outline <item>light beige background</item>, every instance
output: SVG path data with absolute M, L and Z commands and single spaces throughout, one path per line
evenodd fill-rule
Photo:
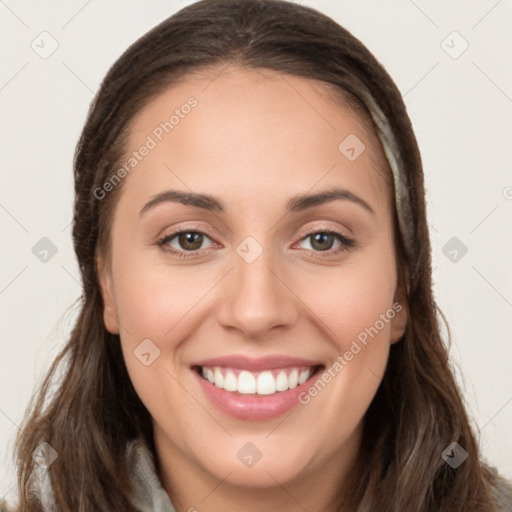
M 405 99 L 421 149 L 426 177 L 436 296 L 451 325 L 455 340 L 451 350 L 473 419 L 480 431 L 479 437 L 487 460 L 512 479 L 512 267 L 512 31 L 512 0 L 459 1 L 363 0 L 311 0 L 303 2 L 333 17 L 369 47 L 393 77 Z M 0 159 L 0 218 L 1 240 L 0 263 L 0 497 L 13 492 L 12 441 L 33 390 L 68 335 L 77 310 L 70 307 L 81 291 L 71 240 L 72 194 L 72 156 L 91 100 L 108 68 L 133 41 L 179 8 L 193 2 L 96 0 L 50 1 L 0 0 Z M 33 246 L 43 237 L 49 238 L 59 251 L 44 264 L 32 253 Z M 451 237 L 457 237 L 469 250 L 456 264 L 442 252 Z M 40 53 L 51 48 L 52 38 L 59 44 L 55 52 L 44 59 L 31 48 L 32 41 Z M 451 58 L 464 48 L 464 39 L 470 47 L 457 58 Z

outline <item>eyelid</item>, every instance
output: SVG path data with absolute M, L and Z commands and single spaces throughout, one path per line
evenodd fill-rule
M 157 242 L 162 240 L 166 238 L 172 237 L 183 232 L 195 232 L 200 233 L 206 235 L 213 240 L 214 238 L 209 232 L 208 230 L 198 226 L 197 224 L 193 224 L 189 225 L 188 224 L 182 225 L 180 223 L 179 227 L 173 228 L 167 228 L 161 231 L 165 234 L 157 234 L 156 240 Z
M 302 240 L 306 237 L 313 234 L 320 232 L 336 233 L 346 239 L 351 239 L 351 235 L 349 233 L 348 229 L 343 229 L 336 227 L 328 226 L 330 225 L 317 225 L 303 230 L 300 236 L 300 240 Z

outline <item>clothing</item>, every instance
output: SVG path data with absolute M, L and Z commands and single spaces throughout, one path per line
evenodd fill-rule
M 153 455 L 146 443 L 141 440 L 133 440 L 128 444 L 127 451 L 127 455 L 128 465 L 132 482 L 132 486 L 135 498 L 134 503 L 142 512 L 176 512 L 171 502 L 167 493 L 163 488 L 156 472 Z
M 501 477 L 496 473 L 495 476 L 497 481 L 497 485 L 493 489 L 493 495 L 496 502 L 496 508 L 494 512 L 512 512 L 512 482 L 506 480 Z
M 176 512 L 167 493 L 163 488 L 156 472 L 153 455 L 146 443 L 141 438 L 128 442 L 126 453 L 134 497 L 134 505 L 139 508 L 141 512 Z M 496 507 L 492 512 L 512 512 L 512 482 L 503 479 L 496 472 L 497 485 L 493 490 L 496 503 Z M 42 479 L 39 495 L 44 507 L 45 512 L 56 512 L 52 498 L 47 472 L 43 470 L 40 475 Z M 0 500 L 0 512 L 18 512 L 15 508 L 8 507 L 5 501 Z

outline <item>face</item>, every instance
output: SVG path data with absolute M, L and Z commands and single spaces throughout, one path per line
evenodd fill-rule
M 107 330 L 120 335 L 123 356 L 133 385 L 154 420 L 156 446 L 164 473 L 172 480 L 173 466 L 203 485 L 225 479 L 225 484 L 251 489 L 281 485 L 300 490 L 303 482 L 321 478 L 339 481 L 357 453 L 363 417 L 376 392 L 386 366 L 390 344 L 402 337 L 406 321 L 405 305 L 397 303 L 397 281 L 391 192 L 377 167 L 386 161 L 375 134 L 346 106 L 329 98 L 312 80 L 232 67 L 222 73 L 192 74 L 148 104 L 132 122 L 126 171 L 111 227 L 111 251 L 107 260 L 98 255 Z M 192 201 L 194 193 L 209 196 Z M 317 195 L 338 190 L 327 198 Z M 177 493 L 180 485 L 177 477 L 173 484 Z

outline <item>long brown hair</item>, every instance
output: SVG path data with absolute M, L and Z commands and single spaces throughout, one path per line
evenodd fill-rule
M 310 8 L 282 0 L 203 0 L 180 10 L 135 42 L 111 67 L 93 101 L 76 150 L 74 162 L 75 193 L 73 239 L 83 283 L 80 312 L 70 338 L 50 368 L 38 392 L 29 405 L 16 444 L 21 511 L 39 510 L 31 489 L 31 475 L 35 465 L 31 453 L 45 440 L 60 456 L 49 468 L 57 509 L 62 512 L 90 511 L 137 512 L 130 500 L 130 484 L 124 454 L 127 442 L 141 435 L 154 452 L 151 416 L 135 392 L 124 364 L 119 337 L 105 330 L 95 256 L 98 250 L 109 253 L 110 221 L 122 183 L 100 200 L 94 193 L 119 169 L 131 121 L 149 100 L 190 72 L 217 66 L 220 70 L 231 63 L 250 68 L 262 68 L 321 81 L 336 90 L 368 120 L 357 84 L 364 84 L 391 125 L 410 188 L 410 208 L 414 229 L 414 258 L 406 253 L 401 237 L 397 235 L 397 258 L 400 284 L 410 286 L 404 300 L 410 317 L 404 337 L 391 347 L 388 366 L 377 393 L 366 414 L 360 456 L 343 499 L 346 505 L 360 512 L 434 511 L 439 512 L 492 511 L 492 473 L 480 458 L 478 446 L 449 362 L 447 347 L 442 339 L 439 321 L 442 316 L 432 294 L 430 242 L 426 218 L 422 164 L 417 144 L 400 92 L 386 71 L 360 41 L 330 18 Z M 451 442 L 458 442 L 470 456 L 455 470 L 440 455 Z M 49 387 L 61 365 L 65 369 L 55 392 Z

